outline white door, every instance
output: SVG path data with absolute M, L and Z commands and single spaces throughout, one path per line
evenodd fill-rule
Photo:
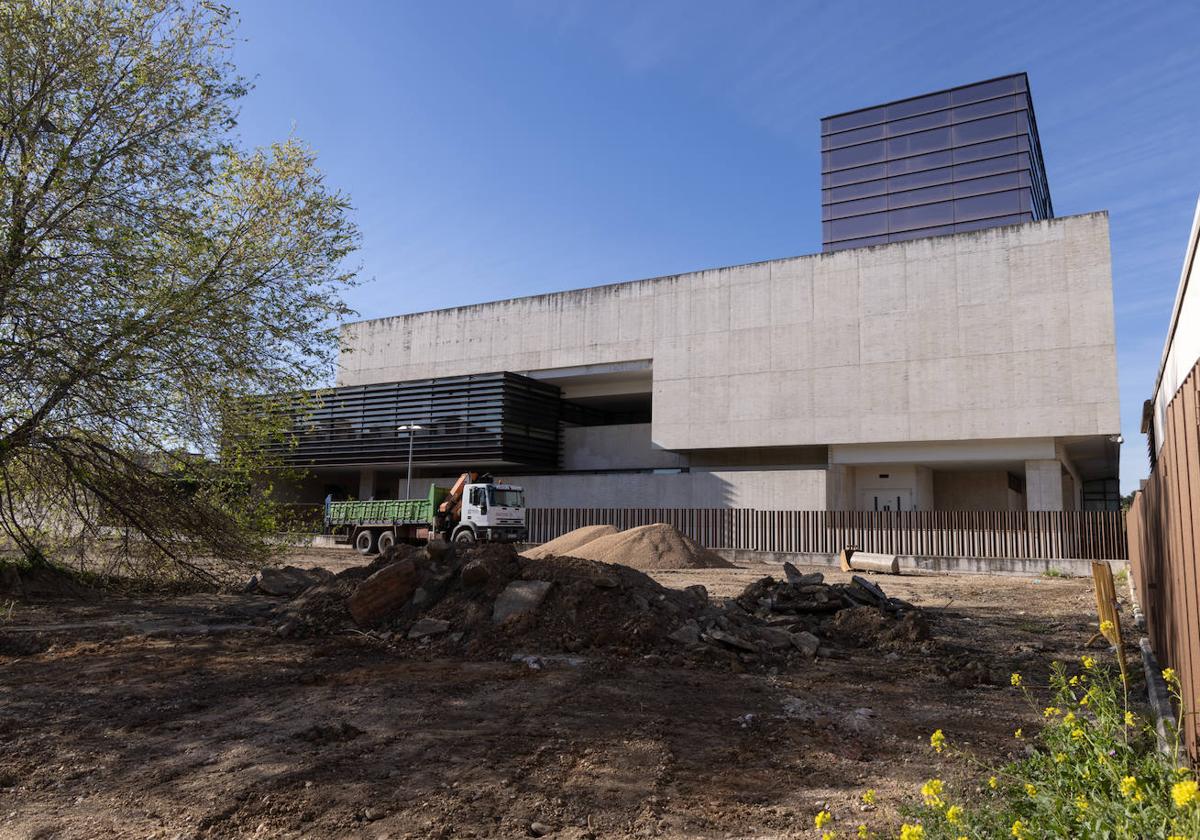
M 864 509 L 878 511 L 908 511 L 912 510 L 911 490 L 906 488 L 892 488 L 888 489 L 867 489 L 863 491 L 864 497 Z

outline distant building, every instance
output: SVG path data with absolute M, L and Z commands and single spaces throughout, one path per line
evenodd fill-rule
M 823 241 L 826 252 L 1053 218 L 1054 214 L 1026 74 L 1021 73 L 823 118 L 821 122 Z
M 297 446 L 285 454 L 313 471 L 293 499 L 313 503 L 326 495 L 388 498 L 403 492 L 408 438 L 398 427 L 416 423 L 414 495 L 468 467 L 492 471 L 526 487 L 531 507 L 653 507 L 806 510 L 1065 510 L 1116 506 L 1119 422 L 1108 222 L 1104 212 L 1053 220 L 1023 74 L 947 92 L 874 109 L 882 123 L 858 113 L 826 119 L 828 178 L 842 171 L 845 134 L 878 125 L 882 158 L 875 183 L 885 207 L 897 196 L 908 196 L 930 226 L 901 228 L 901 208 L 872 211 L 883 231 L 835 240 L 826 253 L 359 322 L 345 326 L 338 386 L 316 412 L 296 419 Z M 940 140 L 902 133 L 902 121 L 927 117 Z M 912 183 L 888 174 L 889 159 L 909 161 Z M 909 156 L 890 143 L 905 137 Z

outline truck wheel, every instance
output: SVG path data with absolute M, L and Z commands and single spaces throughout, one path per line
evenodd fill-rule
M 453 542 L 457 544 L 466 545 L 474 544 L 476 541 L 476 536 L 473 530 L 468 527 L 463 527 L 455 532 L 453 538 Z
M 384 553 L 390 549 L 395 545 L 395 535 L 393 531 L 387 530 L 379 534 L 377 542 L 377 547 L 380 554 Z
M 361 529 L 358 533 L 355 539 L 355 546 L 359 553 L 365 556 L 374 553 L 376 541 L 374 533 L 369 529 Z

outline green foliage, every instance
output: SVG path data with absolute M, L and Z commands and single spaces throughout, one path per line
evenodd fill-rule
M 1200 804 L 1194 775 L 1158 750 L 1154 728 L 1131 711 L 1121 679 L 1085 655 L 1081 672 L 1071 675 L 1059 662 L 1054 665 L 1047 690 L 1048 704 L 1039 710 L 1047 724 L 1028 744 L 1027 756 L 995 769 L 982 768 L 980 789 L 956 794 L 935 778 L 922 787 L 922 801 L 909 809 L 910 835 L 935 840 L 966 838 L 1110 838 L 1126 840 L 1200 837 Z M 1039 705 L 1032 691 L 1019 674 L 1011 681 L 1037 709 Z M 930 743 L 939 753 L 950 748 L 939 729 Z M 1165 673 L 1174 691 L 1179 688 L 1172 672 Z M 978 764 L 973 757 L 963 754 L 966 760 Z
M 242 150 L 235 143 L 236 101 L 248 88 L 229 62 L 235 20 L 225 6 L 176 0 L 18 0 L 0 5 L 0 58 L 8 78 L 0 90 L 0 314 L 0 527 L 31 557 L 67 540 L 119 538 L 124 553 L 169 559 L 201 574 L 200 558 L 254 561 L 268 546 L 262 537 L 279 523 L 268 489 L 256 480 L 267 466 L 260 443 L 280 433 L 280 417 L 250 410 L 249 398 L 296 391 L 314 385 L 333 368 L 338 322 L 349 314 L 340 294 L 355 278 L 343 265 L 358 243 L 346 198 L 326 187 L 312 152 L 294 138 L 260 150 Z
M 1065 573 L 1057 568 L 1052 567 L 1048 569 L 1043 573 L 1043 577 L 1050 578 L 1064 578 L 1068 576 Z

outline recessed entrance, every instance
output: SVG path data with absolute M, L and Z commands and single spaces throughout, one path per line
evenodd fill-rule
M 878 511 L 912 511 L 912 493 L 910 489 L 904 488 L 886 488 L 872 489 L 868 488 L 862 491 L 862 509 Z

